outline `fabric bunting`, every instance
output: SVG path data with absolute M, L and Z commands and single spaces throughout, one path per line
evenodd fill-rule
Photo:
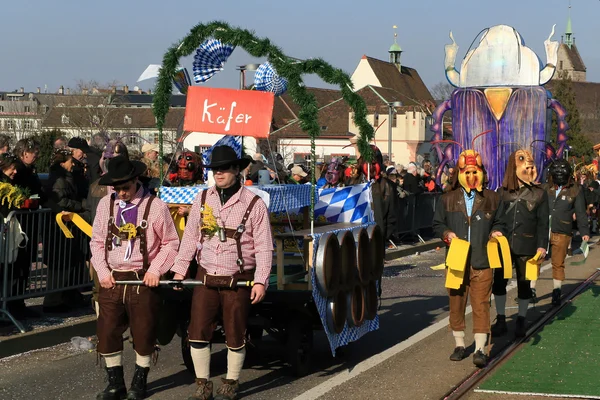
M 279 76 L 273 66 L 268 61 L 259 66 L 255 74 L 255 86 L 256 90 L 270 92 L 274 93 L 277 97 L 283 94 L 287 91 L 288 81 L 284 78 Z
M 208 39 L 199 46 L 194 57 L 193 68 L 194 81 L 197 83 L 202 83 L 207 81 L 211 78 L 218 72 L 223 70 L 224 65 L 228 58 L 234 50 L 234 46 L 222 43 L 220 40 L 214 39 Z

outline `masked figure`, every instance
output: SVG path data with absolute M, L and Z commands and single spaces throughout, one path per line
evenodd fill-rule
M 504 222 L 511 251 L 511 258 L 516 271 L 518 290 L 518 314 L 516 325 L 515 336 L 524 337 L 526 333 L 526 315 L 530 299 L 537 301 L 535 295 L 535 288 L 532 289 L 530 281 L 526 280 L 526 262 L 540 252 L 540 260 L 544 259 L 548 245 L 549 211 L 548 197 L 546 191 L 534 184 L 537 177 L 537 171 L 531 152 L 522 148 L 510 154 L 502 186 L 498 191 L 501 201 L 501 205 L 504 209 Z M 492 335 L 496 337 L 506 334 L 507 328 L 505 312 L 506 302 L 506 286 L 509 280 L 504 278 L 502 268 L 497 268 L 494 273 L 493 293 L 495 297 L 497 316 L 497 321 L 492 330 Z
M 499 205 L 500 199 L 498 193 L 485 189 L 486 175 L 481 156 L 473 150 L 465 150 L 460 154 L 457 164 L 457 172 L 451 177 L 451 189 L 441 197 L 441 201 L 437 202 L 433 224 L 434 233 L 444 240 L 448 246 L 457 238 L 469 242 L 469 246 L 463 281 L 458 289 L 448 289 L 450 312 L 450 324 L 456 344 L 453 352 L 449 358 L 453 361 L 461 361 L 465 356 L 465 313 L 466 303 L 469 295 L 473 312 L 473 330 L 475 342 L 475 350 L 472 363 L 481 368 L 487 364 L 488 357 L 484 350 L 490 330 L 490 299 L 492 287 L 493 273 L 490 267 L 487 254 L 487 243 L 490 238 L 503 235 L 504 229 L 502 222 L 503 210 Z
M 553 161 L 549 168 L 550 177 L 545 187 L 551 208 L 550 238 L 552 270 L 554 289 L 552 293 L 552 304 L 556 306 L 560 304 L 562 282 L 565 278 L 565 267 L 564 262 L 572 235 L 573 214 L 576 215 L 577 227 L 584 241 L 589 241 L 589 226 L 587 218 L 585 200 L 583 190 L 572 178 L 572 168 L 566 159 L 558 159 Z
M 202 183 L 203 171 L 201 167 L 201 157 L 196 153 L 185 149 L 179 157 L 177 163 L 177 180 L 179 185 L 182 186 L 192 185 L 198 183 Z

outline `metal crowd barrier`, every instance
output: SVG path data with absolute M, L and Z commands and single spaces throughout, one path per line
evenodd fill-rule
M 23 326 L 10 312 L 9 302 L 44 296 L 50 301 L 67 301 L 68 297 L 66 292 L 91 287 L 93 283 L 90 277 L 88 264 L 89 256 L 89 238 L 78 229 L 71 229 L 74 235 L 73 239 L 66 238 L 55 221 L 55 214 L 49 209 L 21 210 L 11 212 L 4 223 L 0 221 L 0 319 L 10 319 L 22 333 L 26 331 Z M 14 231 L 18 226 L 28 237 L 27 243 L 22 243 L 19 248 L 15 248 Z
M 420 235 L 421 230 L 426 229 L 431 229 L 433 226 L 433 219 L 437 202 L 443 193 L 430 193 L 426 192 L 417 195 L 411 194 L 403 198 L 399 198 L 399 206 L 396 211 L 397 222 L 394 234 L 399 237 L 410 235 L 417 237 L 422 242 L 424 242 Z

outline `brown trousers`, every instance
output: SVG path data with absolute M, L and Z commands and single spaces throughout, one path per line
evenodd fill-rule
M 242 349 L 245 345 L 247 321 L 251 303 L 250 297 L 251 293 L 251 287 L 223 288 L 211 288 L 202 285 L 195 287 L 192 299 L 191 320 L 188 329 L 189 342 L 198 342 L 209 343 L 212 339 L 213 333 L 217 324 L 220 311 L 222 312 L 223 327 L 225 331 L 225 338 L 227 347 L 233 350 Z M 242 274 L 235 274 L 242 280 L 253 278 L 253 271 Z M 205 273 L 205 269 L 199 268 L 196 279 L 203 280 Z
M 466 329 L 465 318 L 465 312 L 468 298 L 470 293 L 473 318 L 473 333 L 490 333 L 490 300 L 492 289 L 493 273 L 492 269 L 488 268 L 480 270 L 470 268 L 465 273 L 465 277 L 463 283 L 459 289 L 448 289 L 450 314 L 450 326 L 453 331 L 463 331 Z
M 553 279 L 564 281 L 565 279 L 565 267 L 564 262 L 566 257 L 569 244 L 571 240 L 571 236 L 569 235 L 557 233 L 552 232 L 550 237 L 551 251 L 552 275 Z
M 103 355 L 109 355 L 123 350 L 123 334 L 129 327 L 135 351 L 142 356 L 147 356 L 153 353 L 156 342 L 157 314 L 159 310 L 160 299 L 156 289 L 143 286 L 118 285 L 111 289 L 107 289 L 100 287 L 98 296 L 99 308 L 99 314 L 97 322 L 97 334 L 98 338 L 97 351 Z M 113 277 L 117 280 L 143 280 L 143 273 L 113 271 Z

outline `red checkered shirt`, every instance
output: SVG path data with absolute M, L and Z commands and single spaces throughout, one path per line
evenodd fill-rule
M 221 242 L 217 234 L 211 237 L 205 236 L 202 244 L 200 231 L 201 217 L 200 213 L 202 192 L 200 192 L 194 201 L 188 219 L 180 247 L 172 271 L 185 276 L 191 261 L 195 255 L 198 262 L 209 274 L 222 275 L 232 275 L 240 270 L 237 264 L 238 254 L 235 239 L 227 238 L 226 242 Z M 255 204 L 245 224 L 245 229 L 240 238 L 245 271 L 256 268 L 254 281 L 267 287 L 272 263 L 273 247 L 269 212 L 264 202 L 260 198 Z M 255 194 L 243 187 L 237 192 L 222 206 L 217 190 L 214 186 L 209 188 L 206 197 L 206 204 L 211 207 L 219 225 L 228 228 L 237 229 L 249 205 Z
M 110 270 L 137 270 L 143 268 L 143 257 L 140 251 L 139 239 L 134 239 L 131 257 L 126 261 L 124 261 L 128 241 L 123 240 L 121 246 L 113 246 L 112 250 L 108 252 L 108 263 L 106 259 L 105 246 L 109 218 L 110 194 L 100 200 L 94 221 L 90 246 L 92 256 L 91 261 L 101 281 L 110 276 Z M 159 198 L 153 200 L 148 218 L 148 225 L 146 230 L 149 267 L 148 272 L 160 276 L 169 270 L 177 253 L 179 244 L 179 238 L 168 208 Z M 142 198 L 144 190 L 141 186 L 130 203 L 138 205 L 137 218 L 137 226 L 141 223 L 149 197 Z M 113 215 L 116 219 L 119 211 L 119 200 L 117 199 L 114 206 Z

